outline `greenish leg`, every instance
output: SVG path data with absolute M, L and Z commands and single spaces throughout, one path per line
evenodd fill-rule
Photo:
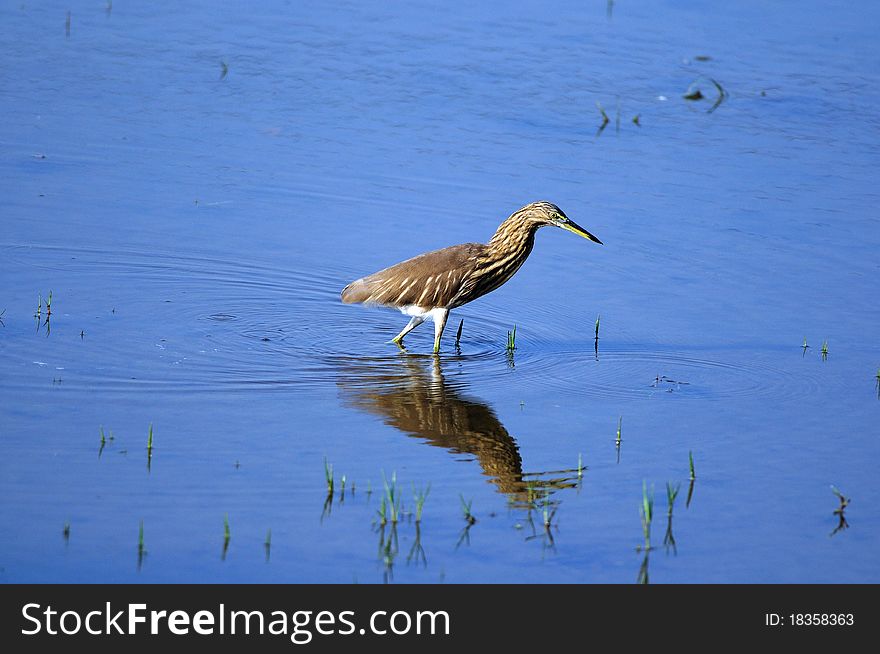
M 440 342 L 449 314 L 449 309 L 434 309 L 435 337 L 434 348 L 433 352 L 436 354 L 439 353 L 440 346 Z
M 425 319 L 422 317 L 412 317 L 408 324 L 391 342 L 395 343 L 400 349 L 403 349 L 402 340 L 411 331 L 423 323 Z

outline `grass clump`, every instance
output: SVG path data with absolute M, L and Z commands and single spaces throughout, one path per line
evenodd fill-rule
M 512 332 L 510 331 L 507 332 L 507 341 L 506 350 L 509 352 L 513 352 L 516 348 L 516 325 L 514 325 Z
M 401 500 L 396 478 L 396 472 L 393 472 L 390 481 L 383 475 L 384 491 L 383 504 L 387 501 L 388 518 L 392 524 L 396 524 L 399 519 L 401 504 Z
M 325 456 L 323 460 L 324 466 L 325 478 L 327 486 L 328 494 L 332 495 L 334 491 L 334 485 L 333 468 L 332 464 L 330 464 Z
M 473 499 L 466 501 L 460 493 L 460 499 L 463 513 L 465 521 L 470 525 L 472 525 L 477 521 L 472 512 L 471 508 Z
M 422 513 L 424 504 L 430 491 L 431 486 L 430 482 L 424 490 L 417 490 L 413 487 L 415 506 L 416 507 L 415 514 L 415 519 L 417 526 L 421 521 Z
M 647 486 L 645 481 L 643 481 L 643 492 L 642 503 L 640 507 L 640 514 L 644 540 L 644 550 L 647 551 L 651 549 L 650 540 L 651 526 L 653 518 L 654 494 L 653 486 L 650 495 L 647 490 Z

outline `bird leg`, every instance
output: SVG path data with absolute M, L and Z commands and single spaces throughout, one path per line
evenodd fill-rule
M 403 349 L 402 343 L 403 339 L 407 334 L 425 321 L 425 317 L 413 316 L 407 326 L 390 342 L 395 343 L 399 348 Z
M 435 327 L 435 331 L 434 354 L 438 353 L 440 348 L 440 340 L 446 324 L 449 313 L 449 309 L 442 309 L 438 308 L 433 310 L 433 315 Z

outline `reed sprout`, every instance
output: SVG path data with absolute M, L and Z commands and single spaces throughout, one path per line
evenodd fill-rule
M 654 494 L 653 485 L 649 496 L 646 483 L 647 482 L 643 481 L 643 492 L 642 503 L 640 507 L 640 514 L 644 540 L 644 550 L 651 550 L 650 539 L 651 526 L 653 518 Z
M 333 468 L 332 464 L 330 464 L 325 456 L 323 460 L 324 466 L 325 478 L 327 486 L 328 494 L 332 495 L 334 491 L 334 485 Z
M 424 490 L 413 488 L 415 505 L 416 506 L 415 515 L 415 519 L 417 526 L 421 521 L 422 513 L 424 504 L 430 491 L 431 486 L 430 482 Z
M 514 325 L 512 332 L 510 331 L 507 332 L 507 341 L 506 350 L 509 352 L 513 352 L 516 348 L 516 325 Z
M 473 499 L 466 501 L 461 493 L 460 494 L 460 500 L 464 517 L 464 518 L 469 525 L 475 524 L 476 519 L 473 515 L 471 509 Z
M 393 472 L 390 481 L 383 475 L 383 480 L 385 495 L 383 499 L 387 499 L 388 516 L 392 524 L 396 524 L 399 519 L 401 500 L 396 478 L 396 472 Z

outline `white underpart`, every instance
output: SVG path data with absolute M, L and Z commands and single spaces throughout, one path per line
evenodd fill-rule
M 436 308 L 434 309 L 428 309 L 414 305 L 407 305 L 399 308 L 403 314 L 410 316 L 420 318 L 424 320 L 431 319 L 435 321 L 438 315 L 442 315 L 443 309 Z

